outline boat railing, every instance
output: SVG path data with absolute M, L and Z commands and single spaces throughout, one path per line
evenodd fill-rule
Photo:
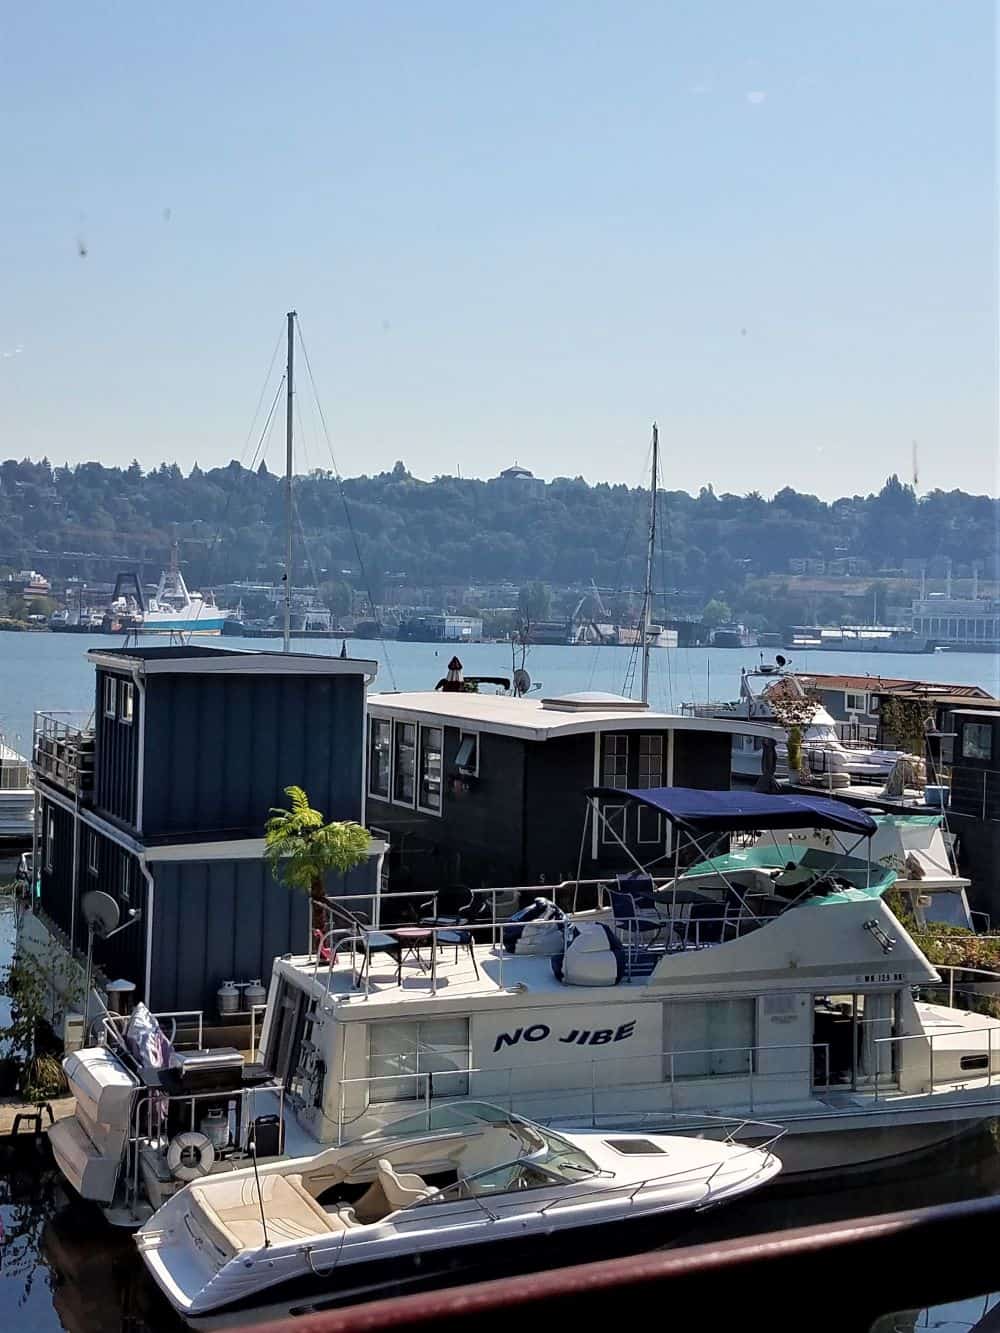
M 190 1045 L 195 1049 L 201 1049 L 203 1044 L 204 1021 L 203 1010 L 186 1010 L 158 1011 L 153 1014 L 171 1045 Z M 95 1020 L 94 1025 L 101 1037 L 103 1044 L 114 1044 L 126 1050 L 125 1033 L 131 1018 L 131 1014 L 117 1014 L 106 1011 Z M 186 1041 L 177 1042 L 178 1031 L 182 1028 L 195 1030 L 196 1035 Z
M 0 791 L 21 791 L 30 792 L 31 788 L 30 777 L 30 765 L 28 760 L 22 756 L 14 756 L 14 752 L 10 752 L 4 757 L 2 742 L 0 742 Z
M 95 742 L 96 733 L 91 715 L 65 710 L 34 713 L 32 760 L 36 773 L 78 796 L 89 794 L 93 787 Z
M 669 1121 L 673 1132 L 695 1133 L 717 1127 L 720 1120 L 739 1125 L 757 1123 L 743 1119 L 743 1113 L 776 1105 L 772 1091 L 778 1084 L 807 1074 L 814 1089 L 832 1088 L 829 1042 L 669 1050 L 630 1056 L 616 1054 L 602 1058 L 546 1061 L 542 1068 L 549 1087 L 515 1087 L 539 1075 L 539 1066 L 464 1067 L 346 1078 L 339 1080 L 337 1125 L 338 1145 L 352 1141 L 350 1130 L 356 1123 L 362 1135 L 412 1113 L 414 1104 L 421 1104 L 429 1125 L 433 1109 L 441 1100 L 469 1096 L 485 1100 L 515 1114 L 557 1127 L 615 1128 L 655 1132 L 656 1126 Z M 739 1110 L 727 1116 L 725 1105 L 709 1113 L 688 1103 L 693 1086 L 707 1083 L 728 1088 L 727 1101 Z M 623 1111 L 623 1095 L 646 1104 Z M 768 1069 L 775 1056 L 788 1063 L 795 1067 Z M 699 1061 L 704 1068 L 687 1072 L 683 1062 Z M 605 1045 L 613 1045 L 616 1028 L 611 1028 Z
M 253 1155 L 247 1148 L 249 1129 L 255 1119 L 255 1102 L 258 1095 L 266 1094 L 277 1097 L 279 1126 L 284 1126 L 284 1109 L 285 1087 L 282 1081 L 275 1079 L 266 1083 L 237 1087 L 228 1092 L 212 1091 L 172 1092 L 160 1087 L 146 1087 L 134 1100 L 131 1108 L 130 1127 L 124 1155 L 125 1206 L 133 1210 L 140 1196 L 141 1153 L 148 1147 L 163 1148 L 167 1146 L 171 1108 L 188 1107 L 189 1131 L 199 1131 L 198 1103 L 206 1103 L 214 1107 L 237 1096 L 241 1098 L 236 1127 L 236 1142 L 230 1151 L 230 1157 L 251 1159 Z
M 874 1038 L 874 1044 L 879 1051 L 883 1048 L 891 1055 L 888 1061 L 877 1055 L 871 1085 L 875 1101 L 883 1097 L 886 1079 L 894 1091 L 898 1086 L 898 1064 L 901 1059 L 905 1043 L 924 1042 L 927 1049 L 927 1082 L 925 1090 L 933 1092 L 937 1087 L 966 1088 L 971 1084 L 993 1088 L 995 1078 L 1000 1074 L 1000 1027 L 992 1025 L 969 1028 L 963 1027 L 940 1032 L 925 1032 L 879 1038 Z M 952 1055 L 957 1057 L 960 1067 L 949 1069 L 946 1075 L 939 1076 L 940 1065 L 935 1063 L 936 1043 L 952 1043 Z M 964 1039 L 986 1033 L 985 1049 L 957 1051 L 954 1046 L 956 1038 Z M 978 1062 L 962 1068 L 960 1062 L 964 1060 Z M 883 1075 L 882 1064 L 888 1065 Z M 994 1071 L 995 1056 L 997 1067 Z

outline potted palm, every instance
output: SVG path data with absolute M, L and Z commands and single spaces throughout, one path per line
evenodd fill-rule
M 291 809 L 271 808 L 265 827 L 265 859 L 270 865 L 274 878 L 288 887 L 309 895 L 311 902 L 311 922 L 313 930 L 323 932 L 326 926 L 326 912 L 324 879 L 328 873 L 344 874 L 363 862 L 369 854 L 370 836 L 365 829 L 353 821 L 327 821 L 321 812 L 312 808 L 304 789 L 294 785 L 284 788 Z

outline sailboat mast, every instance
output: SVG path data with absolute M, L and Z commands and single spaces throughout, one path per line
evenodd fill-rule
M 650 636 L 653 591 L 652 587 L 656 529 L 656 505 L 658 470 L 658 427 L 654 421 L 652 429 L 652 462 L 650 488 L 650 510 L 646 570 L 643 605 L 643 616 L 642 629 L 643 643 L 641 701 L 648 705 L 649 694 L 650 653 L 651 649 Z
M 292 490 L 293 464 L 293 392 L 294 356 L 294 324 L 297 312 L 291 311 L 287 315 L 286 417 L 286 460 L 285 483 L 286 550 L 284 580 L 283 652 L 288 653 L 290 649 L 292 574 L 293 513 Z

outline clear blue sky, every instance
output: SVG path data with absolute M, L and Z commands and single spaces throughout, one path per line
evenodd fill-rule
M 213 466 L 239 455 L 285 309 L 297 306 L 344 474 L 385 469 L 401 456 L 415 474 L 492 475 L 515 458 L 538 473 L 638 482 L 653 416 L 661 422 L 666 486 L 772 492 L 786 483 L 827 496 L 876 489 L 890 470 L 909 476 L 912 440 L 920 441 L 920 485 L 994 490 L 996 461 L 995 9 L 990 0 L 769 0 L 470 3 L 460 0 L 268 5 L 7 4 L 0 22 L 0 105 L 3 128 L 0 330 L 0 456 Z

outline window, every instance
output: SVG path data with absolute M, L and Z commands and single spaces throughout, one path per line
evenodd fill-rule
M 965 723 L 962 729 L 962 757 L 968 759 L 992 761 L 992 726 L 988 723 Z
M 720 1000 L 671 1001 L 666 1004 L 665 1023 L 666 1040 L 664 1076 L 667 1080 L 749 1074 L 753 1071 L 755 1035 L 755 1002 L 751 997 Z
M 602 836 L 602 843 L 618 846 L 619 840 L 625 842 L 626 826 L 626 807 L 622 805 L 609 805 L 602 803 L 601 810 L 603 817 L 601 822 Z
M 897 1034 L 898 1000 L 894 992 L 823 994 L 813 996 L 813 1053 L 814 1087 L 845 1086 L 858 1089 L 876 1083 L 889 1087 L 897 1075 L 898 1045 L 893 1039 Z
M 401 1101 L 423 1099 L 429 1092 L 432 1097 L 468 1096 L 470 1063 L 469 1040 L 469 1022 L 467 1017 L 409 1022 L 377 1022 L 369 1026 L 369 1073 L 372 1080 L 370 1102 Z
M 416 723 L 395 722 L 394 729 L 393 800 L 398 803 L 413 806 L 415 796 Z
M 663 763 L 663 735 L 640 735 L 639 758 L 638 787 L 643 788 L 658 787 L 662 785 Z
M 104 712 L 106 717 L 112 718 L 116 718 L 116 690 L 117 682 L 114 676 L 106 675 L 104 685 Z
M 603 785 L 618 788 L 625 788 L 628 784 L 628 734 L 607 734 L 604 741 Z
M 455 761 L 456 766 L 469 776 L 478 776 L 479 770 L 479 758 L 478 735 L 474 733 L 462 732 L 459 747 Z
M 866 693 L 862 693 L 847 691 L 845 694 L 845 702 L 847 711 L 852 712 L 868 712 Z
M 370 721 L 369 756 L 369 777 L 368 790 L 372 796 L 386 800 L 390 798 L 392 722 L 387 719 L 379 719 L 372 717 Z
M 120 897 L 123 902 L 130 902 L 131 898 L 131 862 L 127 857 L 122 860 L 120 876 Z
M 660 787 L 663 781 L 663 735 L 641 735 L 639 739 L 639 755 L 638 788 Z M 663 840 L 663 820 L 660 813 L 648 807 L 640 806 L 637 813 L 637 841 L 641 844 L 660 844 Z
M 123 681 L 119 692 L 120 699 L 119 706 L 119 717 L 123 722 L 131 724 L 133 720 L 134 692 L 134 687 L 132 683 Z
M 99 846 L 98 835 L 92 832 L 88 834 L 88 869 L 90 874 L 95 875 L 99 874 Z
M 55 821 L 54 814 L 50 811 L 47 815 L 45 845 L 45 867 L 48 872 L 54 870 L 55 836 Z
M 442 807 L 442 764 L 443 730 L 439 727 L 422 727 L 420 729 L 420 773 L 417 805 L 420 809 L 440 815 Z

